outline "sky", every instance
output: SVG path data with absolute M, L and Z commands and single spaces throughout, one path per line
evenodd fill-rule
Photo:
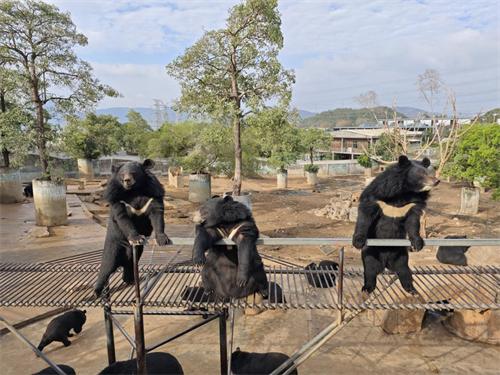
M 500 106 L 500 2 L 493 0 L 402 0 L 373 1 L 281 0 L 279 4 L 285 45 L 279 56 L 285 68 L 295 70 L 296 78 L 293 93 L 292 105 L 300 109 L 316 112 L 343 107 L 360 107 L 354 97 L 370 90 L 376 91 L 381 105 L 410 106 L 429 109 L 416 88 L 417 76 L 427 69 L 437 70 L 445 84 L 456 93 L 458 111 L 465 113 L 475 113 Z M 234 0 L 48 0 L 64 11 L 69 11 L 79 31 L 88 36 L 88 45 L 77 50 L 79 56 L 93 65 L 96 77 L 121 92 L 122 98 L 105 98 L 97 107 L 153 107 L 153 99 L 159 99 L 169 106 L 180 95 L 178 83 L 166 74 L 165 66 L 203 35 L 205 31 L 224 27 L 229 8 L 239 2 Z M 444 101 L 437 106 L 445 106 Z

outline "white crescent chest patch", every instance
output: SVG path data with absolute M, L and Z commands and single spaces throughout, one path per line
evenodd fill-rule
M 120 201 L 121 204 L 122 202 L 125 206 L 128 214 L 130 215 L 141 216 L 146 214 L 154 198 L 150 198 L 142 208 L 138 209 L 135 208 L 126 202 L 124 201 Z
M 382 211 L 385 216 L 396 218 L 400 218 L 406 216 L 406 215 L 410 210 L 412 208 L 417 204 L 413 203 L 410 203 L 401 207 L 398 207 L 390 205 L 382 201 L 379 200 L 375 202 L 378 204 Z

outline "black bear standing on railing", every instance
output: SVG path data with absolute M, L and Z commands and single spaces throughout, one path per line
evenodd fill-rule
M 110 205 L 110 215 L 107 226 L 107 230 L 102 261 L 97 281 L 95 287 L 95 294 L 99 297 L 110 276 L 119 266 L 123 267 L 123 281 L 129 284 L 134 282 L 132 246 L 137 246 L 138 258 L 142 253 L 145 236 L 150 236 L 154 228 L 156 243 L 162 247 L 170 242 L 169 238 L 164 232 L 164 207 L 163 198 L 165 193 L 162 185 L 150 170 L 155 165 L 152 160 L 146 159 L 142 164 L 135 162 L 128 162 L 113 170 L 103 196 Z
M 215 293 L 218 297 L 228 298 L 232 297 L 242 298 L 259 291 L 266 298 L 268 294 L 268 284 L 262 260 L 257 251 L 256 242 L 259 236 L 259 232 L 252 215 L 250 211 L 244 204 L 234 201 L 230 195 L 222 198 L 215 197 L 207 201 L 195 215 L 196 231 L 193 252 L 193 263 L 198 264 L 203 264 L 202 275 L 203 286 L 208 293 Z M 215 245 L 216 242 L 224 238 L 230 239 L 235 242 L 237 246 Z
M 408 265 L 408 247 L 366 247 L 367 238 L 398 238 L 402 239 L 408 237 L 415 251 L 419 251 L 423 248 L 424 242 L 420 235 L 420 218 L 426 205 L 430 190 L 439 183 L 429 168 L 430 162 L 428 158 L 424 158 L 422 162 L 409 160 L 406 156 L 400 156 L 398 162 L 376 177 L 365 189 L 361 195 L 357 221 L 352 244 L 357 248 L 362 250 L 362 257 L 364 269 L 364 282 L 363 291 L 370 293 L 375 289 L 377 276 L 386 268 L 396 273 L 403 287 L 407 292 L 416 293 L 412 281 L 412 275 Z

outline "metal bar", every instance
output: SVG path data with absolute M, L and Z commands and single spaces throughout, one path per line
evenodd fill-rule
M 112 315 L 110 306 L 104 305 L 104 316 L 106 336 L 107 347 L 108 361 L 108 366 L 116 362 L 116 356 L 114 339 L 113 326 Z
M 352 245 L 352 238 L 348 237 L 334 238 L 275 238 L 266 237 L 257 239 L 257 245 L 275 246 L 278 245 L 299 245 L 308 246 L 331 245 Z M 476 239 L 456 239 L 434 238 L 423 239 L 425 246 L 500 246 L 500 238 Z M 410 241 L 405 239 L 368 239 L 367 246 L 388 246 L 392 247 L 409 246 L 411 245 Z M 194 238 L 170 237 L 172 243 L 166 246 L 179 245 L 183 245 L 190 246 L 194 245 Z M 226 239 L 221 239 L 215 244 L 220 245 L 236 245 L 233 241 Z
M 227 348 L 227 310 L 225 307 L 219 314 L 219 329 L 220 351 L 220 365 L 221 375 L 228 375 L 228 364 L 227 355 L 228 357 Z
M 140 280 L 138 266 L 138 261 L 137 246 L 133 246 L 133 265 L 134 277 L 135 297 L 136 299 L 134 309 L 134 318 L 136 349 L 136 353 L 137 371 L 138 375 L 146 375 L 147 373 L 145 357 L 144 324 L 143 321 L 143 308 L 140 291 Z
M 112 322 L 116 327 L 122 334 L 129 343 L 134 350 L 135 348 L 135 342 L 133 338 L 132 338 L 121 324 L 113 315 L 114 314 L 109 314 L 110 319 L 111 317 Z
M 339 255 L 339 265 L 338 269 L 339 269 L 338 275 L 337 286 L 338 298 L 338 302 L 340 317 L 340 321 L 344 320 L 343 319 L 343 293 L 344 271 L 344 248 L 343 246 L 340 250 Z
M 200 327 L 214 320 L 219 318 L 218 314 L 214 315 L 213 315 L 205 320 L 204 320 L 177 334 L 173 336 L 154 344 L 148 347 L 145 348 L 146 352 L 149 352 L 174 340 Z
M 36 347 L 25 337 L 15 328 L 9 323 L 0 315 L 0 320 L 5 326 L 8 329 L 21 341 L 25 343 L 29 347 L 31 348 L 36 355 L 40 357 L 59 375 L 68 375 L 63 371 L 62 371 L 58 365 L 53 362 L 42 352 Z

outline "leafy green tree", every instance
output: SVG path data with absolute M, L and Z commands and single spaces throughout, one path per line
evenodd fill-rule
M 68 117 L 68 123 L 64 128 L 62 135 L 62 139 L 63 149 L 70 155 L 75 158 L 96 159 L 103 155 L 109 155 L 115 153 L 119 148 L 119 143 L 117 135 L 120 131 L 121 125 L 116 117 L 109 115 L 97 115 L 89 112 L 83 120 L 76 117 Z
M 142 117 L 140 113 L 133 110 L 130 110 L 127 114 L 128 121 L 122 125 L 120 137 L 120 145 L 125 151 L 131 154 L 137 154 L 145 157 L 147 154 L 148 143 L 152 134 L 152 130 L 146 120 Z
M 27 111 L 22 109 L 21 103 L 14 101 L 18 99 L 19 83 L 19 77 L 16 72 L 3 66 L 5 64 L 0 64 L 0 148 L 2 155 L 4 167 L 9 168 L 11 165 L 16 166 L 21 165 L 24 158 L 33 144 L 30 129 L 33 119 Z
M 300 154 L 303 150 L 298 127 L 296 126 L 297 118 L 296 112 L 291 114 L 285 109 L 278 107 L 276 108 L 270 108 L 253 115 L 248 118 L 249 129 L 251 129 L 259 140 L 258 146 L 261 155 L 268 158 L 269 164 L 281 171 L 285 170 L 290 165 L 296 162 Z
M 108 86 L 102 84 L 93 76 L 90 64 L 78 58 L 74 51 L 74 47 L 87 45 L 87 38 L 76 30 L 69 13 L 60 12 L 57 7 L 40 1 L 28 0 L 3 0 L 0 4 L 0 60 L 6 63 L 8 67 L 16 70 L 22 79 L 20 85 L 35 111 L 36 144 L 40 155 L 40 161 L 44 173 L 48 174 L 49 161 L 47 149 L 47 122 L 44 118 L 44 107 L 51 102 L 57 111 L 71 112 L 76 109 L 81 110 L 93 105 L 105 95 L 116 96 L 116 92 Z
M 357 159 L 358 164 L 363 167 L 365 168 L 369 168 L 372 167 L 372 161 L 368 154 L 361 154 Z
M 496 124 L 477 124 L 471 126 L 459 141 L 456 148 L 454 155 L 447 167 L 447 174 L 467 182 L 471 183 L 476 179 L 481 179 L 483 186 L 494 189 L 494 195 L 497 199 L 500 198 L 500 126 Z
M 206 124 L 189 121 L 183 121 L 185 122 L 173 123 L 166 123 L 157 131 L 152 134 L 147 146 L 147 156 L 152 157 L 168 158 L 179 159 L 188 155 L 189 152 L 194 149 L 200 133 Z
M 282 68 L 277 55 L 283 46 L 283 36 L 281 30 L 281 19 L 277 7 L 277 0 L 246 0 L 231 9 L 223 29 L 208 31 L 192 46 L 167 66 L 167 72 L 179 81 L 181 86 L 181 95 L 177 107 L 185 111 L 209 115 L 215 118 L 229 118 L 232 123 L 235 166 L 234 172 L 233 195 L 240 195 L 241 189 L 242 156 L 241 135 L 242 124 L 247 114 L 261 110 L 268 101 L 288 103 L 291 93 L 291 86 L 294 81 L 293 73 Z
M 304 151 L 308 154 L 310 161 L 310 165 L 314 165 L 314 153 L 322 149 L 330 149 L 332 138 L 324 130 L 316 128 L 311 128 L 309 129 L 300 129 L 299 134 L 302 146 Z

